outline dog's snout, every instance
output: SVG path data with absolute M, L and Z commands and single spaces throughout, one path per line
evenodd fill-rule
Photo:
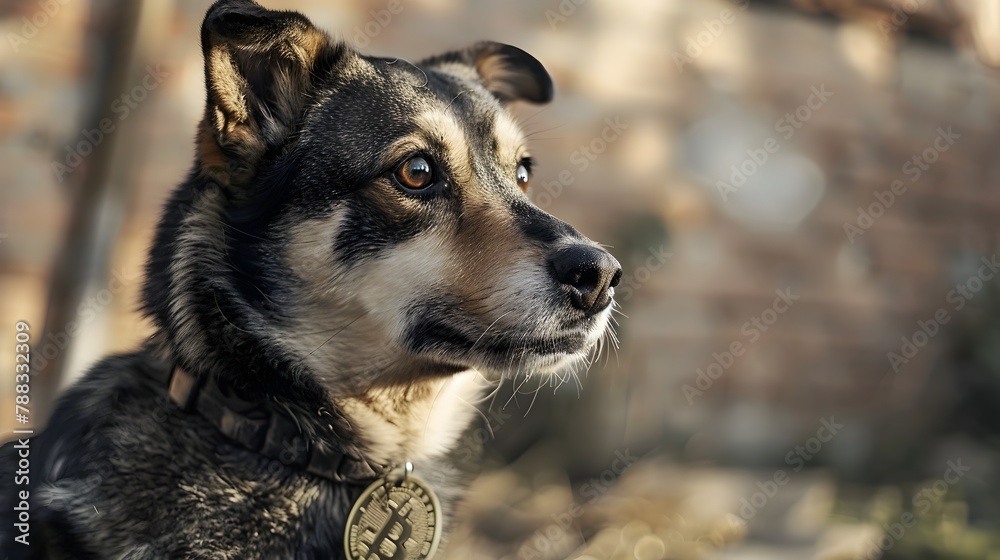
M 622 272 L 619 262 L 609 253 L 602 249 L 587 245 L 575 245 L 558 251 L 551 257 L 550 262 L 556 280 L 570 288 L 571 301 L 574 306 L 590 315 L 596 314 L 606 308 L 611 303 L 610 289 L 618 285 Z

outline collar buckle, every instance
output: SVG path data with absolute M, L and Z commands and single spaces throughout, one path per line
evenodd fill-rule
M 170 397 L 178 407 L 185 412 L 191 412 L 194 408 L 200 386 L 198 380 L 179 367 L 175 367 L 170 375 L 169 382 L 168 393 Z

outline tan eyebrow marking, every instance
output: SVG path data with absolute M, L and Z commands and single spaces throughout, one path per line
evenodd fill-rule
M 516 162 L 528 155 L 526 147 L 526 140 L 520 127 L 509 114 L 504 111 L 498 111 L 495 123 L 495 132 L 500 160 L 504 162 Z
M 454 117 L 444 109 L 431 109 L 420 114 L 414 119 L 414 123 L 421 129 L 423 135 L 430 137 L 445 146 L 448 153 L 451 171 L 455 180 L 462 184 L 467 184 L 472 181 L 473 171 L 470 156 L 470 148 L 463 129 Z

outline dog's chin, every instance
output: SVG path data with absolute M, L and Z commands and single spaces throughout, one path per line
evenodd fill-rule
M 470 368 L 477 370 L 489 379 L 496 379 L 519 374 L 542 375 L 553 375 L 575 368 L 593 356 L 595 349 L 608 327 L 608 318 L 600 317 L 590 329 L 568 333 L 557 333 L 547 340 L 542 340 L 531 349 L 515 353 L 507 352 L 489 353 L 480 357 Z
M 430 369 L 445 371 L 476 370 L 489 380 L 518 375 L 553 374 L 575 367 L 592 355 L 598 343 L 609 327 L 610 308 L 592 318 L 567 322 L 554 319 L 551 324 L 536 325 L 527 332 L 547 332 L 545 336 L 525 336 L 524 331 L 510 330 L 510 334 L 490 333 L 484 336 L 476 335 L 477 327 L 463 329 L 453 327 L 454 323 L 424 319 L 419 325 L 419 336 L 411 338 L 417 342 L 410 347 L 420 359 L 436 364 L 440 367 Z
M 484 356 L 484 359 L 475 364 L 470 364 L 471 369 L 477 370 L 487 379 L 496 380 L 523 375 L 554 375 L 575 368 L 590 356 L 597 342 L 584 346 L 576 350 L 524 353 L 513 356 L 500 354 L 493 356 Z
M 552 375 L 572 368 L 584 361 L 594 347 L 592 346 L 577 352 L 567 353 L 556 353 L 536 356 L 533 363 L 524 368 L 526 373 L 541 375 Z
M 477 370 L 485 379 L 499 380 L 506 377 L 524 374 L 536 374 L 543 375 L 554 374 L 573 367 L 584 360 L 592 352 L 594 344 L 575 351 L 527 352 L 511 353 L 485 353 L 475 356 L 464 356 L 460 359 L 446 356 L 437 356 L 428 360 L 438 365 L 429 369 L 445 372 L 453 372 L 469 370 Z

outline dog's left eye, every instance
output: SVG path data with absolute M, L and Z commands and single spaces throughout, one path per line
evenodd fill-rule
M 531 173 L 530 171 L 529 164 L 525 163 L 520 163 L 517 169 L 516 176 L 517 184 L 522 190 L 526 190 L 529 182 Z
M 432 167 L 430 163 L 426 158 L 419 156 L 414 156 L 403 162 L 397 169 L 395 173 L 395 178 L 403 187 L 414 190 L 420 190 L 426 188 L 432 184 L 434 180 L 434 175 Z

